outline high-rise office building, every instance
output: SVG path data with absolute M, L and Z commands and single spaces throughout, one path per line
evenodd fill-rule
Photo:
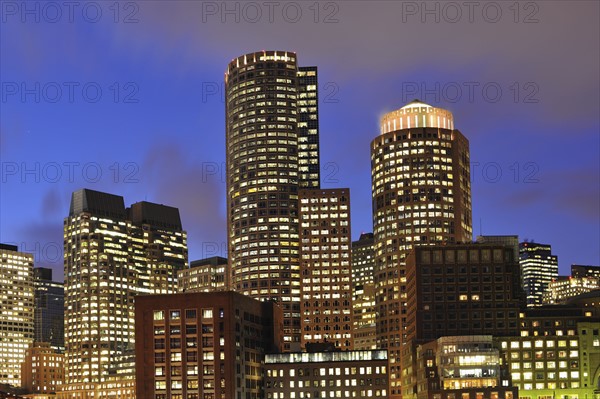
M 299 191 L 300 205 L 300 237 L 301 243 L 300 256 L 301 283 L 302 349 L 309 343 L 330 342 L 337 348 L 344 350 L 353 350 L 352 321 L 351 243 L 350 208 L 350 194 L 347 188 L 334 189 L 304 189 Z
M 454 126 L 453 117 L 449 111 L 431 106 L 416 100 L 401 108 L 385 115 L 381 120 L 381 134 L 371 142 L 372 190 L 375 249 L 375 271 L 378 347 L 388 350 L 390 363 L 390 398 L 397 398 L 401 396 L 400 383 L 401 377 L 400 360 L 402 345 L 406 338 L 406 276 L 405 259 L 412 246 L 462 242 L 470 242 L 472 238 L 469 142 Z
M 375 261 L 374 246 L 374 239 L 372 233 L 362 233 L 357 241 L 352 241 L 352 265 L 353 307 L 353 318 L 354 350 L 367 350 L 376 349 L 376 320 L 374 270 Z
M 59 352 L 64 352 L 64 283 L 52 280 L 52 269 L 48 268 L 37 267 L 33 269 L 34 285 L 34 340 L 37 342 L 44 342 L 49 343 L 52 349 Z
M 224 291 L 229 289 L 227 268 L 228 262 L 226 258 L 216 256 L 190 262 L 190 268 L 188 268 L 178 271 L 177 281 L 178 293 L 189 292 L 205 292 Z
M 0 244 L 0 384 L 8 384 L 20 387 L 21 381 L 21 364 L 25 359 L 26 351 L 33 342 L 34 320 L 33 254 L 20 252 L 17 246 L 4 244 Z
M 266 353 L 276 353 L 281 350 L 282 338 L 282 316 L 280 307 L 272 302 L 262 302 L 234 292 L 188 293 L 168 295 L 145 295 L 137 298 L 135 306 L 136 334 L 136 379 L 137 399 L 264 399 L 263 382 L 264 377 L 263 366 Z
M 526 294 L 527 306 L 538 306 L 542 304 L 543 294 L 547 289 L 550 282 L 558 278 L 558 260 L 557 256 L 552 254 L 550 245 L 531 242 L 521 242 L 519 246 L 522 284 Z
M 299 186 L 305 188 L 320 188 L 319 131 L 318 100 L 318 74 L 317 67 L 298 67 L 298 87 L 297 110 L 298 120 L 297 124 L 298 134 L 298 144 Z
M 182 229 L 178 208 L 144 202 L 136 203 L 125 209 L 123 198 L 115 195 L 84 189 L 72 194 L 69 216 L 64 220 L 64 241 L 66 380 L 66 384 L 86 384 L 94 391 L 93 383 L 105 382 L 109 376 L 109 370 L 119 369 L 117 362 L 128 357 L 133 350 L 134 338 L 134 297 L 139 294 L 176 293 L 176 274 L 187 265 L 187 234 Z M 78 390 L 79 386 L 66 389 Z
M 373 233 L 362 233 L 357 241 L 352 241 L 352 280 L 355 285 L 374 284 L 374 267 L 375 263 L 374 242 L 374 238 Z
M 316 84 L 317 78 L 316 68 L 298 68 L 296 53 L 281 51 L 262 51 L 237 57 L 229 63 L 225 76 L 226 98 L 226 135 L 228 238 L 228 249 L 232 288 L 238 292 L 260 299 L 275 299 L 282 303 L 284 315 L 285 346 L 287 350 L 300 348 L 300 279 L 298 221 L 298 190 L 302 187 L 318 187 L 318 113 Z

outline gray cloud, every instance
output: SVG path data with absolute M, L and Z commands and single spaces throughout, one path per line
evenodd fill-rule
M 190 260 L 206 256 L 226 256 L 221 249 L 225 247 L 226 238 L 225 234 L 226 224 L 224 204 L 225 192 L 225 183 L 222 176 L 222 163 L 211 160 L 190 159 L 182 147 L 173 143 L 157 143 L 146 155 L 140 168 L 141 180 L 150 191 L 148 200 L 176 207 L 180 209 L 183 226 L 188 233 L 188 241 L 190 248 L 194 248 L 196 252 L 190 254 Z M 218 253 L 212 253 L 219 247 Z

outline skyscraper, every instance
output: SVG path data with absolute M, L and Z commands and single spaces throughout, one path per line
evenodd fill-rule
M 281 51 L 262 51 L 237 57 L 229 63 L 225 76 L 226 94 L 226 154 L 227 172 L 228 248 L 232 289 L 258 299 L 276 299 L 282 303 L 284 315 L 285 349 L 299 348 L 300 340 L 300 276 L 298 222 L 298 188 L 303 187 L 318 187 L 318 114 L 316 85 L 317 79 L 316 68 L 298 68 L 296 53 Z
M 45 342 L 49 344 L 51 348 L 62 353 L 64 350 L 64 283 L 60 282 L 52 281 L 52 269 L 39 267 L 33 269 L 34 285 L 35 292 L 34 297 L 35 310 L 34 311 L 34 338 L 36 342 Z
M 401 377 L 400 360 L 402 345 L 406 338 L 407 296 L 405 259 L 413 245 L 421 245 L 466 242 L 472 241 L 470 173 L 468 140 L 454 126 L 453 116 L 449 111 L 431 106 L 415 100 L 402 108 L 384 115 L 381 121 L 381 134 L 371 142 L 371 154 L 373 214 L 375 249 L 375 273 L 377 317 L 377 339 L 379 348 L 388 349 L 390 362 L 390 398 L 397 398 L 401 396 L 400 383 Z
M 134 297 L 141 293 L 176 293 L 176 273 L 187 264 L 187 237 L 182 228 L 178 209 L 142 201 L 126 209 L 122 197 L 87 189 L 83 189 L 72 194 L 69 216 L 64 220 L 65 276 L 65 333 L 66 355 L 66 384 L 98 383 L 106 381 L 109 369 L 119 368 L 114 362 L 125 358 L 133 351 L 134 335 Z
M 18 246 L 0 244 L 0 384 L 21 385 L 21 364 L 25 359 L 26 350 L 33 344 L 34 319 L 33 254 L 26 253 L 18 251 Z
M 344 350 L 353 350 L 352 308 L 352 287 L 350 215 L 350 194 L 347 188 L 335 189 L 304 189 L 300 191 L 300 219 L 301 257 L 300 266 L 302 278 L 301 282 L 302 348 L 311 343 L 330 342 L 337 348 Z
M 527 306 L 537 306 L 542 304 L 542 300 L 543 294 L 547 289 L 550 282 L 558 278 L 558 257 L 552 254 L 550 245 L 531 242 L 521 242 L 519 246 L 521 272 L 522 284 L 526 294 L 526 298 Z
M 297 102 L 298 116 L 297 129 L 298 127 L 298 152 L 299 174 L 299 186 L 305 188 L 320 188 L 319 129 L 318 102 L 318 80 L 317 67 L 298 67 L 298 84 L 299 89 Z
M 357 241 L 352 242 L 352 270 L 353 300 L 354 350 L 365 350 L 376 349 L 376 321 L 375 298 L 374 267 L 375 263 L 374 246 L 374 238 L 372 233 L 362 233 Z

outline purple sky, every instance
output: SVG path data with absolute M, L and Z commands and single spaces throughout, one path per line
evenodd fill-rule
M 300 66 L 319 66 L 322 178 L 324 187 L 351 187 L 353 238 L 372 230 L 369 145 L 378 132 L 379 116 L 417 98 L 454 112 L 455 126 L 469 138 L 471 147 L 474 234 L 514 234 L 551 245 L 559 260 L 560 274 L 568 274 L 570 263 L 600 265 L 600 4 L 595 1 L 557 1 L 472 3 L 472 10 L 460 2 L 345 1 L 333 2 L 228 2 L 224 9 L 222 2 L 158 1 L 121 2 L 118 10 L 112 1 L 80 2 L 71 9 L 62 2 L 0 2 L 0 80 L 3 88 L 0 103 L 0 242 L 17 244 L 36 255 L 36 265 L 54 267 L 56 279 L 62 278 L 62 222 L 67 214 L 71 192 L 84 187 L 125 196 L 126 204 L 146 200 L 179 207 L 189 236 L 190 260 L 216 255 L 225 256 L 224 111 L 222 83 L 227 62 L 239 55 L 263 49 L 297 51 Z

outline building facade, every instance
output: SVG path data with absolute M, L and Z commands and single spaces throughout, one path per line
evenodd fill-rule
M 273 302 L 261 302 L 234 292 L 229 291 L 212 293 L 188 293 L 168 295 L 149 295 L 136 297 L 136 367 L 137 397 L 147 399 L 264 399 L 262 366 L 266 353 L 280 351 L 282 343 L 282 317 L 281 308 Z
M 419 346 L 417 350 L 417 388 L 415 397 L 419 399 L 519 399 L 518 388 L 512 385 L 507 365 L 503 362 L 499 351 L 494 345 L 492 335 L 472 335 L 470 336 L 456 336 L 442 337 Z
M 187 235 L 182 229 L 179 212 L 176 208 L 145 202 L 133 204 L 130 209 L 124 207 L 123 197 L 85 189 L 73 193 L 69 214 L 64 223 L 66 384 L 101 383 L 107 381 L 112 371 L 120 368 L 119 361 L 132 353 L 135 336 L 134 325 L 134 297 L 140 294 L 176 292 L 176 273 L 187 265 Z
M 542 304 L 557 304 L 564 303 L 577 296 L 591 291 L 600 289 L 600 278 L 584 277 L 560 276 L 556 279 L 548 283 L 547 289 L 543 292 L 542 299 Z
M 499 244 L 505 246 L 510 246 L 514 251 L 514 259 L 519 259 L 519 240 L 518 235 L 481 235 L 476 237 L 476 242 L 480 243 L 491 244 Z
M 319 116 L 318 110 L 319 106 L 318 101 L 318 72 L 317 67 L 298 67 L 298 84 L 297 113 L 298 148 L 299 182 L 300 187 L 317 189 L 320 188 Z
M 520 388 L 520 397 L 530 399 L 540 399 L 551 397 L 567 399 L 594 398 L 600 394 L 600 322 L 600 306 L 587 307 L 585 300 L 564 305 L 560 305 L 529 307 L 521 314 L 520 337 L 495 337 L 496 345 L 501 350 L 504 360 L 509 366 L 513 384 Z
M 58 282 L 52 280 L 52 269 L 39 267 L 33 269 L 34 283 L 34 303 L 35 307 L 34 314 L 34 340 L 37 342 L 48 342 L 53 349 L 62 353 L 65 349 L 64 338 L 64 283 Z
M 484 335 L 519 336 L 520 316 L 524 303 L 520 283 L 518 260 L 514 258 L 514 252 L 510 246 L 486 244 L 455 244 L 457 245 L 415 247 L 406 261 L 407 279 L 407 339 L 422 342 L 436 339 L 443 336 Z
M 40 398 L 39 399 L 136 399 L 136 381 L 130 378 L 122 379 L 112 379 L 99 383 L 81 383 L 65 385 L 55 396 Z M 38 399 L 37 396 L 31 399 Z
M 573 264 L 571 267 L 571 276 L 577 278 L 586 277 L 591 278 L 595 278 L 600 280 L 600 266 L 583 265 L 579 265 Z
M 6 384 L 17 386 L 21 385 L 21 363 L 25 360 L 26 350 L 33 344 L 34 334 L 34 311 L 33 254 L 20 252 L 17 246 L 0 244 L 0 384 Z
M 47 342 L 35 342 L 31 347 L 27 349 L 25 359 L 21 368 L 21 387 L 27 390 L 28 392 L 48 394 L 57 392 L 64 382 L 64 353 L 57 353 L 55 349 Z
M 463 242 L 470 242 L 472 237 L 469 141 L 454 127 L 453 116 L 449 111 L 433 107 L 416 100 L 398 110 L 384 115 L 381 121 L 381 134 L 371 142 L 371 161 L 375 264 L 375 272 L 377 319 L 377 344 L 379 348 L 388 350 L 390 365 L 390 398 L 398 398 L 401 394 L 400 388 L 401 372 L 400 367 L 401 345 L 406 340 L 407 294 L 405 258 L 413 246 Z
M 538 306 L 542 304 L 543 294 L 547 289 L 549 283 L 558 278 L 558 257 L 552 254 L 550 245 L 531 242 L 523 242 L 519 244 L 521 271 L 522 284 L 526 294 L 527 302 L 527 306 Z
M 351 254 L 350 197 L 349 188 L 339 189 L 304 189 L 299 191 L 300 205 L 300 238 L 301 299 L 302 331 L 301 344 L 304 349 L 307 343 L 330 342 L 337 348 L 344 350 L 353 350 L 352 317 L 352 283 Z
M 418 346 L 446 336 L 462 337 L 492 335 L 507 336 L 519 336 L 520 313 L 524 307 L 524 297 L 520 286 L 519 263 L 515 256 L 513 247 L 496 244 L 461 244 L 414 247 L 406 260 L 407 290 L 407 319 L 406 323 L 407 339 L 402 348 L 402 390 L 403 398 L 410 398 L 417 389 L 419 382 Z M 429 385 L 434 380 L 427 380 L 431 392 L 443 391 L 443 385 Z M 457 388 L 466 388 L 462 385 Z M 479 388 L 483 386 L 473 385 Z
M 206 292 L 223 291 L 228 290 L 229 285 L 227 267 L 229 261 L 225 258 L 218 256 L 190 262 L 190 268 L 188 268 L 178 271 L 177 281 L 178 293 L 189 292 Z
M 310 398 L 388 398 L 387 390 L 388 386 L 387 373 L 387 351 L 347 351 L 343 352 L 315 352 L 274 354 L 265 356 L 265 399 Z
M 376 319 L 375 296 L 374 269 L 375 260 L 374 247 L 373 248 L 374 240 L 372 233 L 362 233 L 357 241 L 353 241 L 352 246 L 352 267 L 353 307 L 353 318 L 354 350 L 373 350 L 377 348 L 376 343 Z
M 294 348 L 299 349 L 301 337 L 300 316 L 300 258 L 299 251 L 298 190 L 302 187 L 318 187 L 318 134 L 317 75 L 316 68 L 298 68 L 296 53 L 281 51 L 262 51 L 237 57 L 229 63 L 225 76 L 226 102 L 226 160 L 227 168 L 228 250 L 232 288 L 238 292 L 263 300 L 275 299 L 282 303 L 284 314 L 285 346 L 287 350 Z

